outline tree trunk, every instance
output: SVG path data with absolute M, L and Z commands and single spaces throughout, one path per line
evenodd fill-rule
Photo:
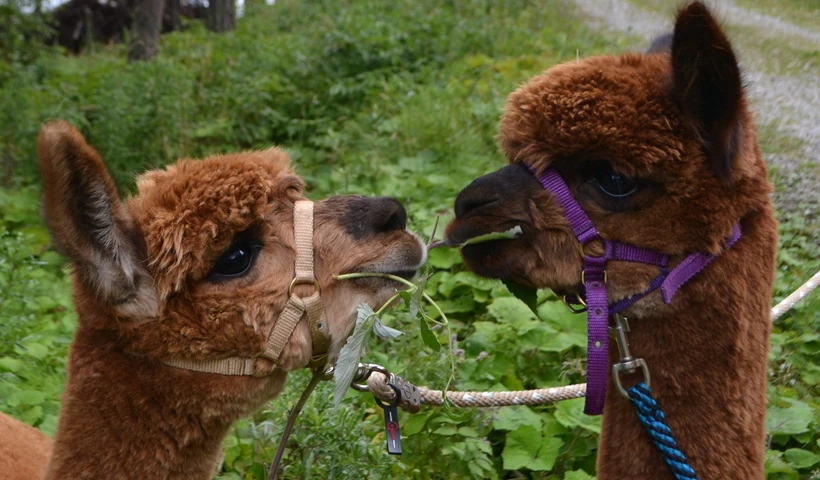
M 134 19 L 134 27 L 132 33 L 132 39 L 129 54 L 129 61 L 146 60 L 150 60 L 157 54 L 158 50 L 159 35 L 162 19 L 164 0 L 139 0 L 137 4 Z
M 165 0 L 165 7 L 163 17 L 163 26 L 162 31 L 165 32 L 177 31 L 181 30 L 181 22 L 180 18 L 181 12 L 181 0 Z
M 236 9 L 235 0 L 209 0 L 209 4 L 207 12 L 206 27 L 210 30 L 216 32 L 223 32 L 235 29 L 236 17 Z

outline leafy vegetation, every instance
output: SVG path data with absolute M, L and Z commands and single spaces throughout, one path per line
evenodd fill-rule
M 51 250 L 38 210 L 39 187 L 34 143 L 41 123 L 50 118 L 65 118 L 78 126 L 109 164 L 123 192 L 132 190 L 134 174 L 175 159 L 280 144 L 289 150 L 316 198 L 339 192 L 395 196 L 407 204 L 412 227 L 430 233 L 437 213 L 447 216 L 456 194 L 469 180 L 503 165 L 494 142 L 497 120 L 507 94 L 532 75 L 559 61 L 622 48 L 616 41 L 587 30 L 561 1 L 411 0 L 353 2 L 278 0 L 274 6 L 250 4 L 235 33 L 214 37 L 199 27 L 162 37 L 160 56 L 152 63 L 126 64 L 124 46 L 102 46 L 93 54 L 73 58 L 24 42 L 4 45 L 0 75 L 0 289 L 0 409 L 54 434 L 67 351 L 77 319 L 71 304 L 69 279 L 59 256 Z M 437 479 L 494 478 L 587 479 L 594 477 L 599 419 L 583 416 L 581 400 L 537 408 L 517 407 L 487 411 L 469 410 L 449 415 L 442 409 L 425 409 L 414 415 L 401 414 L 405 453 L 399 458 L 386 455 L 382 413 L 369 396 L 350 391 L 336 410 L 333 406 L 333 386 L 323 383 L 307 405 L 294 432 L 285 459 L 285 478 Z M 419 385 L 443 388 L 451 371 L 448 350 L 456 361 L 455 389 L 488 390 L 533 388 L 584 382 L 585 324 L 548 293 L 539 291 L 535 311 L 514 297 L 504 285 L 466 272 L 456 250 L 437 249 L 431 253 L 424 290 L 446 313 L 453 335 L 408 315 L 404 308 L 381 317 L 385 324 L 407 333 L 395 339 L 371 339 L 366 358 Z M 820 299 L 817 294 L 775 324 L 771 355 L 768 475 L 771 479 L 816 479 L 820 470 L 820 367 Z M 273 455 L 289 408 L 294 405 L 309 376 L 295 373 L 285 394 L 267 409 L 239 423 L 226 442 L 222 479 L 261 479 Z M 791 214 L 783 219 L 776 296 L 781 299 L 820 267 L 816 221 Z

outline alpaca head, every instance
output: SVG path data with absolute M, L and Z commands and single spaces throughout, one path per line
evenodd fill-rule
M 739 219 L 768 202 L 769 185 L 744 95 L 739 68 L 729 42 L 704 5 L 695 2 L 680 10 L 671 40 L 671 52 L 661 42 L 647 54 L 596 57 L 555 66 L 510 94 L 501 123 L 500 143 L 511 165 L 474 181 L 459 194 L 455 204 L 455 218 L 447 228 L 447 242 L 453 246 L 478 235 L 522 226 L 523 234 L 519 238 L 465 246 L 462 251 L 467 266 L 482 275 L 574 294 L 581 288 L 582 257 L 578 243 L 555 196 L 545 190 L 526 165 L 539 173 L 550 167 L 556 169 L 605 239 L 646 247 L 674 256 L 700 251 L 716 253 Z M 645 290 L 657 271 L 654 266 L 612 261 L 608 267 L 610 297 L 622 298 Z M 587 254 L 600 255 L 603 248 L 598 240 L 587 246 Z
M 136 195 L 122 203 L 102 160 L 75 129 L 63 121 L 46 125 L 40 135 L 39 150 L 45 183 L 45 212 L 55 240 L 73 265 L 75 296 L 80 317 L 80 328 L 112 332 L 117 344 L 110 347 L 158 365 L 169 359 L 210 360 L 234 356 L 252 358 L 259 355 L 286 302 L 295 267 L 294 203 L 303 199 L 304 182 L 292 172 L 287 155 L 279 149 L 220 156 L 199 160 L 183 160 L 163 170 L 149 171 L 138 178 Z M 395 199 L 338 196 L 314 203 L 314 269 L 326 315 L 331 357 L 337 354 L 354 324 L 357 305 L 362 301 L 378 308 L 395 292 L 399 283 L 379 278 L 339 281 L 333 275 L 362 271 L 377 271 L 412 277 L 425 258 L 425 248 L 417 236 L 406 229 L 406 212 Z M 304 317 L 295 329 L 280 358 L 280 369 L 287 371 L 306 366 L 312 354 L 310 330 Z M 242 396 L 242 385 L 260 386 L 266 379 L 250 377 L 224 379 Z M 309 295 L 315 286 L 298 284 L 295 290 L 298 295 Z M 266 359 L 257 359 L 255 367 L 264 372 L 272 366 Z

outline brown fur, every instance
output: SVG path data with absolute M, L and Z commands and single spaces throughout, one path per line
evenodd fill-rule
M 29 480 L 42 478 L 45 472 L 46 464 L 45 460 L 50 456 L 52 448 L 52 441 L 48 436 L 36 429 L 0 412 L 0 470 L 2 478 L 6 480 Z
M 670 306 L 663 303 L 656 292 L 627 310 L 633 356 L 645 358 L 651 373 L 652 387 L 680 444 L 701 480 L 763 479 L 766 372 L 771 291 L 774 278 L 776 226 L 769 196 L 771 189 L 732 50 L 720 28 L 703 5 L 695 2 L 679 12 L 670 52 L 597 57 L 556 66 L 511 93 L 501 125 L 500 142 L 512 165 L 475 181 L 456 200 L 456 219 L 448 226 L 447 239 L 453 245 L 480 234 L 521 225 L 525 234 L 518 240 L 471 245 L 461 250 L 468 266 L 480 274 L 562 292 L 577 292 L 581 287 L 579 246 L 556 200 L 519 162 L 527 162 L 539 171 L 552 166 L 559 171 L 604 238 L 659 250 L 672 256 L 673 264 L 694 251 L 719 253 L 734 224 L 741 221 L 743 238 L 679 291 Z M 673 478 L 639 423 L 631 403 L 621 396 L 609 380 L 598 459 L 598 479 L 660 480 Z M 610 302 L 644 291 L 657 272 L 656 267 L 611 261 L 607 270 Z M 636 194 L 617 200 L 605 195 L 595 182 L 603 161 L 617 173 L 642 181 Z M 600 241 L 587 247 L 591 254 L 602 254 Z M 612 362 L 618 359 L 614 342 L 609 351 Z
M 73 127 L 60 121 L 43 128 L 39 146 L 45 182 L 45 209 L 54 238 L 71 260 L 75 272 L 73 286 L 79 324 L 71 349 L 61 415 L 46 478 L 203 479 L 212 477 L 225 434 L 235 420 L 252 412 L 282 392 L 288 371 L 305 367 L 313 352 L 309 329 L 304 319 L 298 324 L 279 360 L 282 368 L 269 377 L 234 377 L 176 369 L 162 362 L 172 358 L 204 360 L 234 356 L 252 357 L 262 352 L 266 339 L 285 303 L 294 268 L 293 202 L 302 198 L 303 181 L 292 172 L 287 155 L 278 149 L 182 161 L 164 170 L 148 172 L 137 179 L 138 194 L 122 203 L 101 159 Z M 332 275 L 362 270 L 413 273 L 424 260 L 423 242 L 405 228 L 403 208 L 393 200 L 334 197 L 315 203 L 314 238 L 315 269 L 326 310 L 331 341 L 330 358 L 335 358 L 353 326 L 358 302 L 379 306 L 394 292 L 397 284 L 390 280 L 336 281 Z M 256 260 L 244 276 L 226 280 L 214 279 L 212 271 L 217 260 L 237 238 L 252 237 L 263 244 Z M 369 210 L 368 224 L 351 226 L 344 221 L 352 208 Z M 8 448 L 32 448 L 0 437 L 0 458 Z M 258 373 L 271 367 L 267 360 L 257 359 Z M 41 467 L 46 461 L 42 453 L 28 462 Z M 313 288 L 303 284 L 296 289 L 306 294 Z

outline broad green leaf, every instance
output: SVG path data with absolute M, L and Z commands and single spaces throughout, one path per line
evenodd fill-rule
M 509 323 L 520 320 L 534 320 L 536 316 L 521 300 L 511 297 L 496 298 L 487 308 L 489 314 L 494 318 L 500 322 L 504 322 Z
M 430 328 L 425 317 L 419 317 L 421 337 L 425 345 L 437 352 L 441 350 L 441 346 L 437 338 Z
M 436 435 L 447 436 L 456 435 L 457 431 L 456 427 L 450 426 L 446 426 L 446 425 L 440 427 L 432 432 L 432 433 Z
M 593 480 L 594 477 L 591 476 L 582 470 L 576 470 L 565 473 L 564 480 Z
M 384 325 L 379 319 L 376 319 L 373 325 L 373 332 L 379 337 L 384 339 L 395 338 L 403 335 L 403 332 Z
M 12 398 L 17 405 L 21 404 L 32 405 L 38 405 L 42 403 L 45 399 L 45 395 L 43 392 L 31 390 L 22 390 L 12 395 L 8 400 L 10 406 L 12 402 Z
M 460 284 L 469 286 L 477 290 L 490 291 L 498 285 L 497 280 L 490 279 L 478 276 L 477 274 L 467 271 L 462 271 L 453 275 L 453 279 Z
M 554 413 L 556 420 L 566 427 L 570 428 L 579 427 L 600 435 L 601 429 L 601 416 L 589 416 L 583 413 L 585 399 L 580 398 L 559 402 Z
M 534 471 L 549 471 L 553 468 L 563 441 L 558 437 L 543 438 L 540 432 L 531 426 L 522 426 L 507 435 L 505 447 L 502 453 L 503 467 L 507 470 L 515 470 L 525 468 Z
M 808 426 L 814 418 L 814 413 L 812 408 L 808 405 L 798 400 L 786 398 L 781 398 L 778 402 L 784 402 L 790 405 L 786 407 L 771 405 L 767 408 L 766 429 L 769 433 L 787 434 L 791 435 L 803 433 L 808 431 Z
M 23 362 L 17 359 L 9 357 L 2 357 L 0 360 L 0 371 L 8 371 L 14 373 L 19 372 L 22 368 L 24 364 Z
M 334 373 L 335 382 L 334 401 L 334 407 L 338 407 L 350 387 L 361 359 L 364 354 L 371 329 L 376 319 L 375 313 L 368 304 L 360 303 L 357 308 L 357 316 L 356 325 L 353 332 L 342 349 L 337 360 Z
M 445 247 L 441 247 L 429 251 L 428 256 L 427 264 L 440 269 L 448 269 L 457 264 L 461 263 L 461 257 L 458 249 L 453 249 Z
M 475 308 L 475 304 L 474 300 L 471 296 L 463 295 L 451 300 L 441 300 L 437 302 L 438 306 L 447 314 L 456 313 L 463 313 L 472 312 Z
M 407 420 L 403 421 L 401 425 L 401 433 L 408 436 L 417 434 L 421 432 L 424 428 L 430 416 L 429 414 L 423 414 L 419 413 L 410 416 Z
M 820 462 L 820 455 L 803 449 L 792 448 L 794 449 L 789 449 L 784 452 L 784 457 L 787 462 L 798 469 L 806 469 L 813 466 L 819 462 Z
M 504 449 L 502 453 L 503 467 L 506 470 L 515 470 L 528 467 L 530 463 L 534 460 L 540 447 L 541 439 L 541 435 L 539 431 L 530 426 L 522 426 L 507 435 Z
M 513 295 L 520 300 L 536 314 L 537 314 L 537 289 L 521 285 L 511 281 L 503 281 L 504 284 Z
M 474 428 L 465 426 L 463 427 L 459 427 L 457 433 L 462 436 L 464 437 L 475 438 L 479 436 L 478 432 L 474 429 Z
M 497 417 L 493 422 L 493 428 L 499 430 L 515 430 L 522 426 L 530 426 L 540 431 L 542 427 L 541 417 L 532 411 L 529 407 L 523 406 L 514 406 L 505 408 L 499 410 Z
M 781 478 L 785 478 L 797 480 L 798 479 L 798 475 L 795 469 L 781 458 L 783 452 L 768 450 L 767 449 L 764 467 L 767 475 L 775 473 L 785 474 L 789 476 Z

